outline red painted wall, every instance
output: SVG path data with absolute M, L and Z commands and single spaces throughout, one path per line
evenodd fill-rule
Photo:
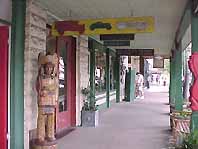
M 1 81 L 0 90 L 0 113 L 1 117 L 0 128 L 0 149 L 6 149 L 7 147 L 7 136 L 6 138 L 7 132 L 7 97 L 8 79 L 8 46 L 9 28 L 6 26 L 0 26 L 0 62 L 0 71 L 1 69 L 0 78 L 0 83 Z

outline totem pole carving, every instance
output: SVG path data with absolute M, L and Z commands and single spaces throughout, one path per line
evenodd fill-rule
M 38 108 L 37 129 L 37 138 L 38 142 L 42 143 L 54 141 L 55 139 L 54 130 L 55 132 L 55 109 L 57 101 L 58 93 L 58 79 L 57 74 L 58 58 L 56 54 L 52 55 L 45 55 L 41 52 L 38 57 L 38 61 L 39 67 L 36 85 L 38 98 Z
M 193 84 L 190 89 L 190 95 L 191 109 L 194 111 L 198 111 L 198 52 L 194 52 L 190 57 L 189 62 L 188 60 L 189 67 L 192 73 L 193 73 L 194 79 Z

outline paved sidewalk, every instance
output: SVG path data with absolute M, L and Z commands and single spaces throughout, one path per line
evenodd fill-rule
M 167 148 L 169 135 L 170 135 L 169 128 L 169 115 L 168 117 L 169 108 L 167 104 L 168 102 L 168 93 L 166 92 L 161 93 L 157 92 L 154 93 L 150 91 L 158 91 L 155 89 L 145 90 L 145 99 L 141 100 L 131 103 L 124 102 L 117 104 L 112 105 L 110 109 L 100 111 L 100 123 L 99 127 L 95 128 L 78 128 L 60 140 L 59 141 L 59 149 L 163 149 Z

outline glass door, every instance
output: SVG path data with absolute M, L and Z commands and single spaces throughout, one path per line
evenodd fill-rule
M 75 105 L 76 99 L 76 74 L 76 54 L 75 39 L 72 37 L 59 37 L 57 41 L 57 51 L 59 58 L 59 95 L 58 99 L 57 118 L 57 124 L 56 128 L 57 132 L 61 131 L 62 130 L 75 125 L 76 115 L 75 110 L 76 112 L 76 103 Z

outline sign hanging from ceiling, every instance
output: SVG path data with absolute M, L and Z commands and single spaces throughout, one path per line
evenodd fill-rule
M 55 36 L 60 36 L 77 35 L 81 35 L 81 34 L 85 35 L 89 35 L 108 34 L 118 34 L 137 33 L 149 33 L 154 32 L 154 18 L 152 17 L 129 17 L 127 18 L 120 18 L 100 19 L 94 19 L 71 21 L 61 21 L 55 22 L 52 26 L 52 35 Z
M 117 40 L 126 40 L 124 41 L 129 40 L 134 40 L 135 36 L 135 34 L 104 34 L 106 35 L 100 34 L 100 40 L 106 41 Z

